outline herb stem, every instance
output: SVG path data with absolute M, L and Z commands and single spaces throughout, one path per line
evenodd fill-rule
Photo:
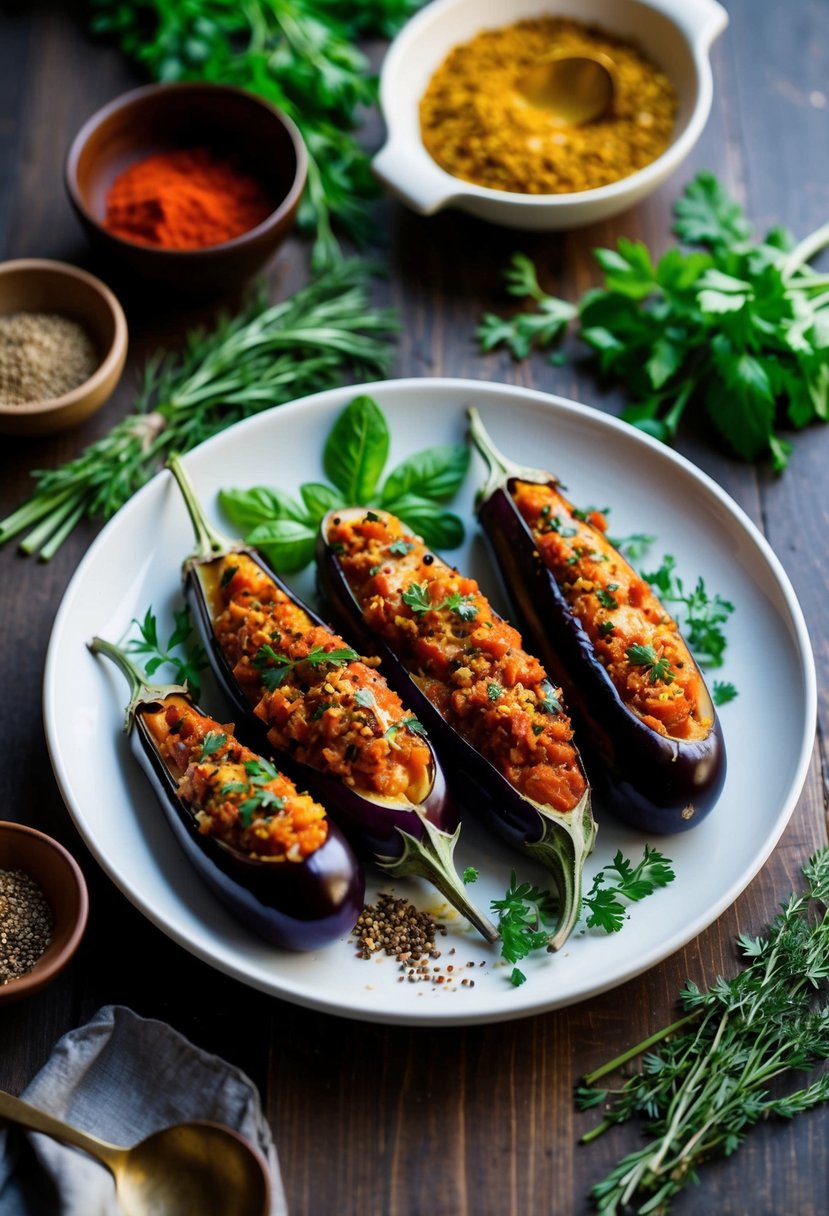
M 806 263 L 808 263 L 821 250 L 829 244 L 829 221 L 803 239 L 788 255 L 783 263 L 782 270 L 783 279 L 788 279 Z
M 698 1018 L 698 1013 L 694 1012 L 678 1020 L 658 1031 L 641 1042 L 583 1077 L 585 1085 L 592 1086 L 603 1077 L 617 1070 L 652 1047 Z

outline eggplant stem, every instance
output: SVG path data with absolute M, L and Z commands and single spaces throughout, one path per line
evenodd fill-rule
M 114 663 L 125 677 L 129 686 L 130 698 L 125 717 L 125 731 L 129 732 L 133 724 L 135 712 L 138 706 L 163 701 L 172 694 L 189 695 L 186 686 L 172 684 L 154 685 L 149 683 L 146 676 L 131 659 L 123 649 L 96 635 L 87 645 L 92 654 L 103 654 Z
M 597 826 L 592 815 L 590 793 L 588 789 L 575 808 L 566 814 L 539 809 L 539 815 L 543 822 L 543 833 L 538 841 L 525 841 L 523 848 L 552 874 L 556 882 L 559 899 L 559 917 L 555 930 L 548 940 L 547 949 L 552 952 L 559 950 L 571 933 L 580 915 L 582 896 L 583 870 L 586 859 L 594 848 L 597 832 Z
M 428 880 L 447 900 L 459 912 L 491 943 L 497 941 L 500 935 L 491 921 L 471 902 L 454 866 L 453 855 L 460 831 L 459 826 L 452 835 L 435 827 L 420 811 L 416 811 L 424 829 L 424 835 L 420 840 L 401 829 L 397 829 L 403 841 L 403 853 L 399 858 L 375 857 L 377 866 L 394 877 L 419 876 Z
M 488 466 L 488 477 L 486 483 L 479 490 L 476 497 L 478 504 L 488 499 L 503 483 L 505 478 L 515 477 L 527 481 L 534 481 L 547 484 L 554 480 L 548 471 L 521 465 L 507 458 L 495 445 L 483 424 L 476 407 L 468 407 L 467 412 L 469 423 L 469 436 Z
M 196 495 L 192 484 L 178 456 L 172 454 L 166 462 L 166 466 L 173 476 L 181 493 L 196 536 L 196 548 L 185 562 L 185 571 L 191 564 L 209 561 L 246 548 L 239 539 L 229 538 L 210 523 Z

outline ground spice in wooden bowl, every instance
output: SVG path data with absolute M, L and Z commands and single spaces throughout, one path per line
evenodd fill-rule
M 421 137 L 432 158 L 451 175 L 494 190 L 531 194 L 575 193 L 602 187 L 632 174 L 661 156 L 671 141 L 677 104 L 676 92 L 668 78 L 633 45 L 602 30 L 567 18 L 543 17 L 480 33 L 470 41 L 454 48 L 433 76 L 420 103 Z M 608 56 L 614 62 L 615 91 L 612 109 L 603 117 L 580 126 L 567 126 L 522 96 L 517 86 L 525 74 L 551 53 L 586 53 Z
M 53 922 L 51 908 L 40 886 L 31 878 L 20 870 L 0 870 L 0 987 L 31 972 L 51 941 Z
M 276 204 L 261 182 L 229 157 L 220 155 L 205 147 L 177 149 L 147 157 L 130 166 L 116 178 L 108 193 L 104 227 L 121 238 L 166 249 L 201 249 L 226 242 L 258 226 L 271 214 Z
M 100 359 L 94 343 L 86 331 L 77 322 L 58 314 L 21 311 L 7 316 L 0 316 L 0 405 L 18 405 L 52 400 L 72 391 L 91 377 L 99 365 Z

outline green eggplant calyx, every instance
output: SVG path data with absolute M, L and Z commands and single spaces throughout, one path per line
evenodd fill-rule
M 172 684 L 156 685 L 149 683 L 146 676 L 123 650 L 114 644 L 96 636 L 88 643 L 88 647 L 93 654 L 103 654 L 114 663 L 125 677 L 129 686 L 130 700 L 125 712 L 125 732 L 129 732 L 133 725 L 136 711 L 140 706 L 156 703 L 161 703 L 173 694 L 189 696 L 186 685 Z
M 375 856 L 375 861 L 379 868 L 394 877 L 417 876 L 425 878 L 445 897 L 450 904 L 474 926 L 489 943 L 499 939 L 499 932 L 492 923 L 471 901 L 454 865 L 453 855 L 460 831 L 460 826 L 451 834 L 435 827 L 420 811 L 415 810 L 424 828 L 425 834 L 420 840 L 401 829 L 397 829 L 403 841 L 403 852 L 399 858 Z
M 488 479 L 476 494 L 477 507 L 487 500 L 510 478 L 517 478 L 524 481 L 546 484 L 557 481 L 548 471 L 520 465 L 504 456 L 495 445 L 483 424 L 476 408 L 470 406 L 467 410 L 470 438 L 486 462 L 488 469 Z
M 539 814 L 543 824 L 543 833 L 537 841 L 526 841 L 523 848 L 554 876 L 559 902 L 559 917 L 555 930 L 548 940 L 547 949 L 552 952 L 561 948 L 572 932 L 579 918 L 582 898 L 583 866 L 594 847 L 598 828 L 592 815 L 590 790 L 587 790 L 575 808 L 567 813 L 560 813 L 539 808 Z
M 184 572 L 186 576 L 192 566 L 205 563 L 235 552 L 246 552 L 250 550 L 240 539 L 228 537 L 210 523 L 196 495 L 191 481 L 178 456 L 173 455 L 166 461 L 166 466 L 174 477 L 182 496 L 196 536 L 196 548 L 184 562 Z

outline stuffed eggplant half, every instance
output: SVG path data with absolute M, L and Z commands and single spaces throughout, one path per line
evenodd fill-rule
M 180 844 L 201 877 L 237 919 L 273 944 L 295 950 L 311 950 L 343 936 L 353 928 L 364 902 L 364 874 L 349 845 L 320 804 L 303 792 L 263 757 L 240 744 L 228 726 L 220 724 L 195 706 L 181 685 L 151 685 L 122 650 L 97 637 L 89 648 L 113 660 L 128 680 L 131 695 L 126 718 L 132 752 L 146 774 Z
M 704 679 L 674 621 L 645 580 L 638 575 L 605 535 L 606 522 L 600 512 L 580 512 L 563 494 L 556 478 L 547 472 L 517 466 L 496 450 L 475 409 L 469 411 L 471 438 L 489 466 L 489 479 L 478 496 L 478 515 L 517 618 L 564 689 L 592 781 L 618 818 L 645 832 L 671 833 L 693 827 L 714 807 L 725 780 L 726 756 L 720 725 Z
M 433 553 L 395 517 L 382 511 L 352 508 L 330 512 L 322 522 L 318 543 L 318 575 L 322 591 L 337 618 L 380 650 L 389 680 L 401 691 L 438 743 L 447 764 L 450 756 L 462 772 L 467 803 L 484 811 L 500 835 L 544 864 L 554 877 L 559 897 L 559 920 L 549 946 L 558 949 L 573 929 L 580 911 L 583 865 L 595 842 L 596 828 L 591 813 L 590 792 L 561 697 L 539 660 L 525 651 L 518 631 L 494 613 L 475 581 L 462 576 Z
M 224 537 L 208 523 L 179 461 L 168 463 L 183 495 L 197 538 L 197 548 L 183 566 L 184 591 L 217 679 L 229 699 L 301 785 L 312 790 L 360 850 L 393 876 L 415 875 L 426 879 L 491 942 L 498 931 L 471 901 L 454 867 L 453 855 L 459 832 L 458 817 L 444 777 L 421 721 L 406 708 L 378 671 L 379 660 L 362 657 L 301 601 L 256 554 L 240 542 Z

